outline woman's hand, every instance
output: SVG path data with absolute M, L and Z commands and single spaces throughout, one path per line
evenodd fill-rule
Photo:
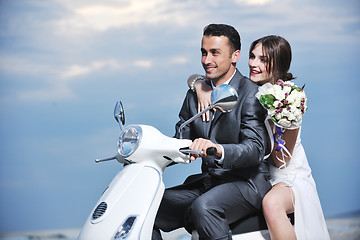
M 198 81 L 195 83 L 195 87 L 198 100 L 198 113 L 205 109 L 209 106 L 211 105 L 211 98 L 212 88 L 208 85 L 202 81 Z M 205 121 L 210 121 L 210 111 L 207 111 L 206 113 L 202 115 L 202 120 Z
M 197 80 L 194 85 L 194 88 L 196 92 L 198 100 L 198 113 L 202 111 L 208 107 L 211 103 L 211 98 L 212 88 L 203 81 L 201 80 Z M 190 88 L 191 84 L 195 78 L 201 76 L 205 78 L 204 76 L 198 74 L 194 74 L 189 77 L 188 82 Z M 206 113 L 202 115 L 202 120 L 205 121 L 210 121 L 210 113 L 208 110 Z

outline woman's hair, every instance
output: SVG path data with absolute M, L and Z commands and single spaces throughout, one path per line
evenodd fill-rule
M 262 43 L 262 50 L 264 54 L 268 59 L 267 66 L 267 72 L 273 76 L 275 81 L 281 79 L 285 81 L 294 79 L 293 75 L 290 73 L 288 71 L 290 67 L 292 55 L 291 51 L 291 47 L 287 40 L 282 37 L 274 35 L 269 35 L 254 41 L 251 45 L 249 51 L 249 55 L 256 46 L 257 44 Z

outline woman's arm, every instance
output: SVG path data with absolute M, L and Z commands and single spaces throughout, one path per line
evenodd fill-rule
M 284 145 L 292 156 L 293 152 L 296 142 L 298 133 L 299 133 L 299 128 L 295 129 L 287 129 L 285 130 L 283 136 L 282 134 L 282 138 L 285 142 L 285 145 Z M 283 154 L 279 151 L 274 150 L 278 147 L 278 145 L 275 141 L 274 144 L 274 148 L 272 149 L 271 156 L 276 167 L 280 167 L 284 165 L 283 163 L 278 160 L 278 158 L 280 159 L 284 159 L 287 164 L 291 159 L 291 157 L 286 154 L 283 155 Z M 270 123 L 271 128 L 275 127 L 274 126 L 274 123 L 270 120 L 268 120 Z M 268 137 L 272 137 L 274 136 L 270 136 Z
M 189 77 L 187 82 L 189 87 L 192 90 L 196 92 L 198 101 L 198 112 L 200 112 L 206 108 L 211 104 L 211 98 L 212 88 L 204 82 L 205 78 L 205 77 L 199 74 L 194 74 Z M 209 111 L 202 115 L 202 120 L 205 121 L 209 121 L 210 119 L 210 113 Z

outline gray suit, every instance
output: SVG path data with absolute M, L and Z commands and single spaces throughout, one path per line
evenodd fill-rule
M 239 97 L 237 105 L 230 113 L 222 113 L 218 109 L 211 123 L 203 122 L 200 117 L 182 130 L 182 137 L 188 139 L 205 138 L 222 145 L 224 149 L 224 159 L 221 165 L 211 156 L 202 158 L 202 173 L 190 176 L 185 180 L 184 184 L 166 190 L 158 214 L 155 224 L 155 229 L 161 229 L 166 232 L 185 226 L 187 230 L 197 229 L 201 239 L 231 239 L 229 232 L 229 224 L 249 215 L 256 214 L 261 211 L 261 203 L 264 196 L 271 188 L 268 169 L 263 160 L 265 150 L 267 143 L 267 133 L 264 125 L 265 111 L 255 96 L 258 86 L 237 71 L 229 84 L 237 90 Z M 196 94 L 189 89 L 179 115 L 180 120 L 176 125 L 176 131 L 182 123 L 197 113 L 197 99 Z M 160 239 L 154 234 L 152 239 Z

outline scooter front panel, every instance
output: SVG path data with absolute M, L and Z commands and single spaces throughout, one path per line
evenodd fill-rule
M 131 216 L 136 216 L 136 220 L 133 225 L 126 239 L 138 239 L 143 230 L 148 233 L 150 226 L 152 230 L 153 222 L 165 188 L 159 171 L 154 168 L 138 164 L 132 164 L 127 166 L 116 176 L 102 196 L 85 224 L 79 237 L 79 240 L 83 240 L 113 239 L 122 224 Z M 106 202 L 107 206 L 104 213 L 99 217 L 93 220 L 92 216 L 98 205 Z M 151 235 L 150 233 L 149 240 Z

